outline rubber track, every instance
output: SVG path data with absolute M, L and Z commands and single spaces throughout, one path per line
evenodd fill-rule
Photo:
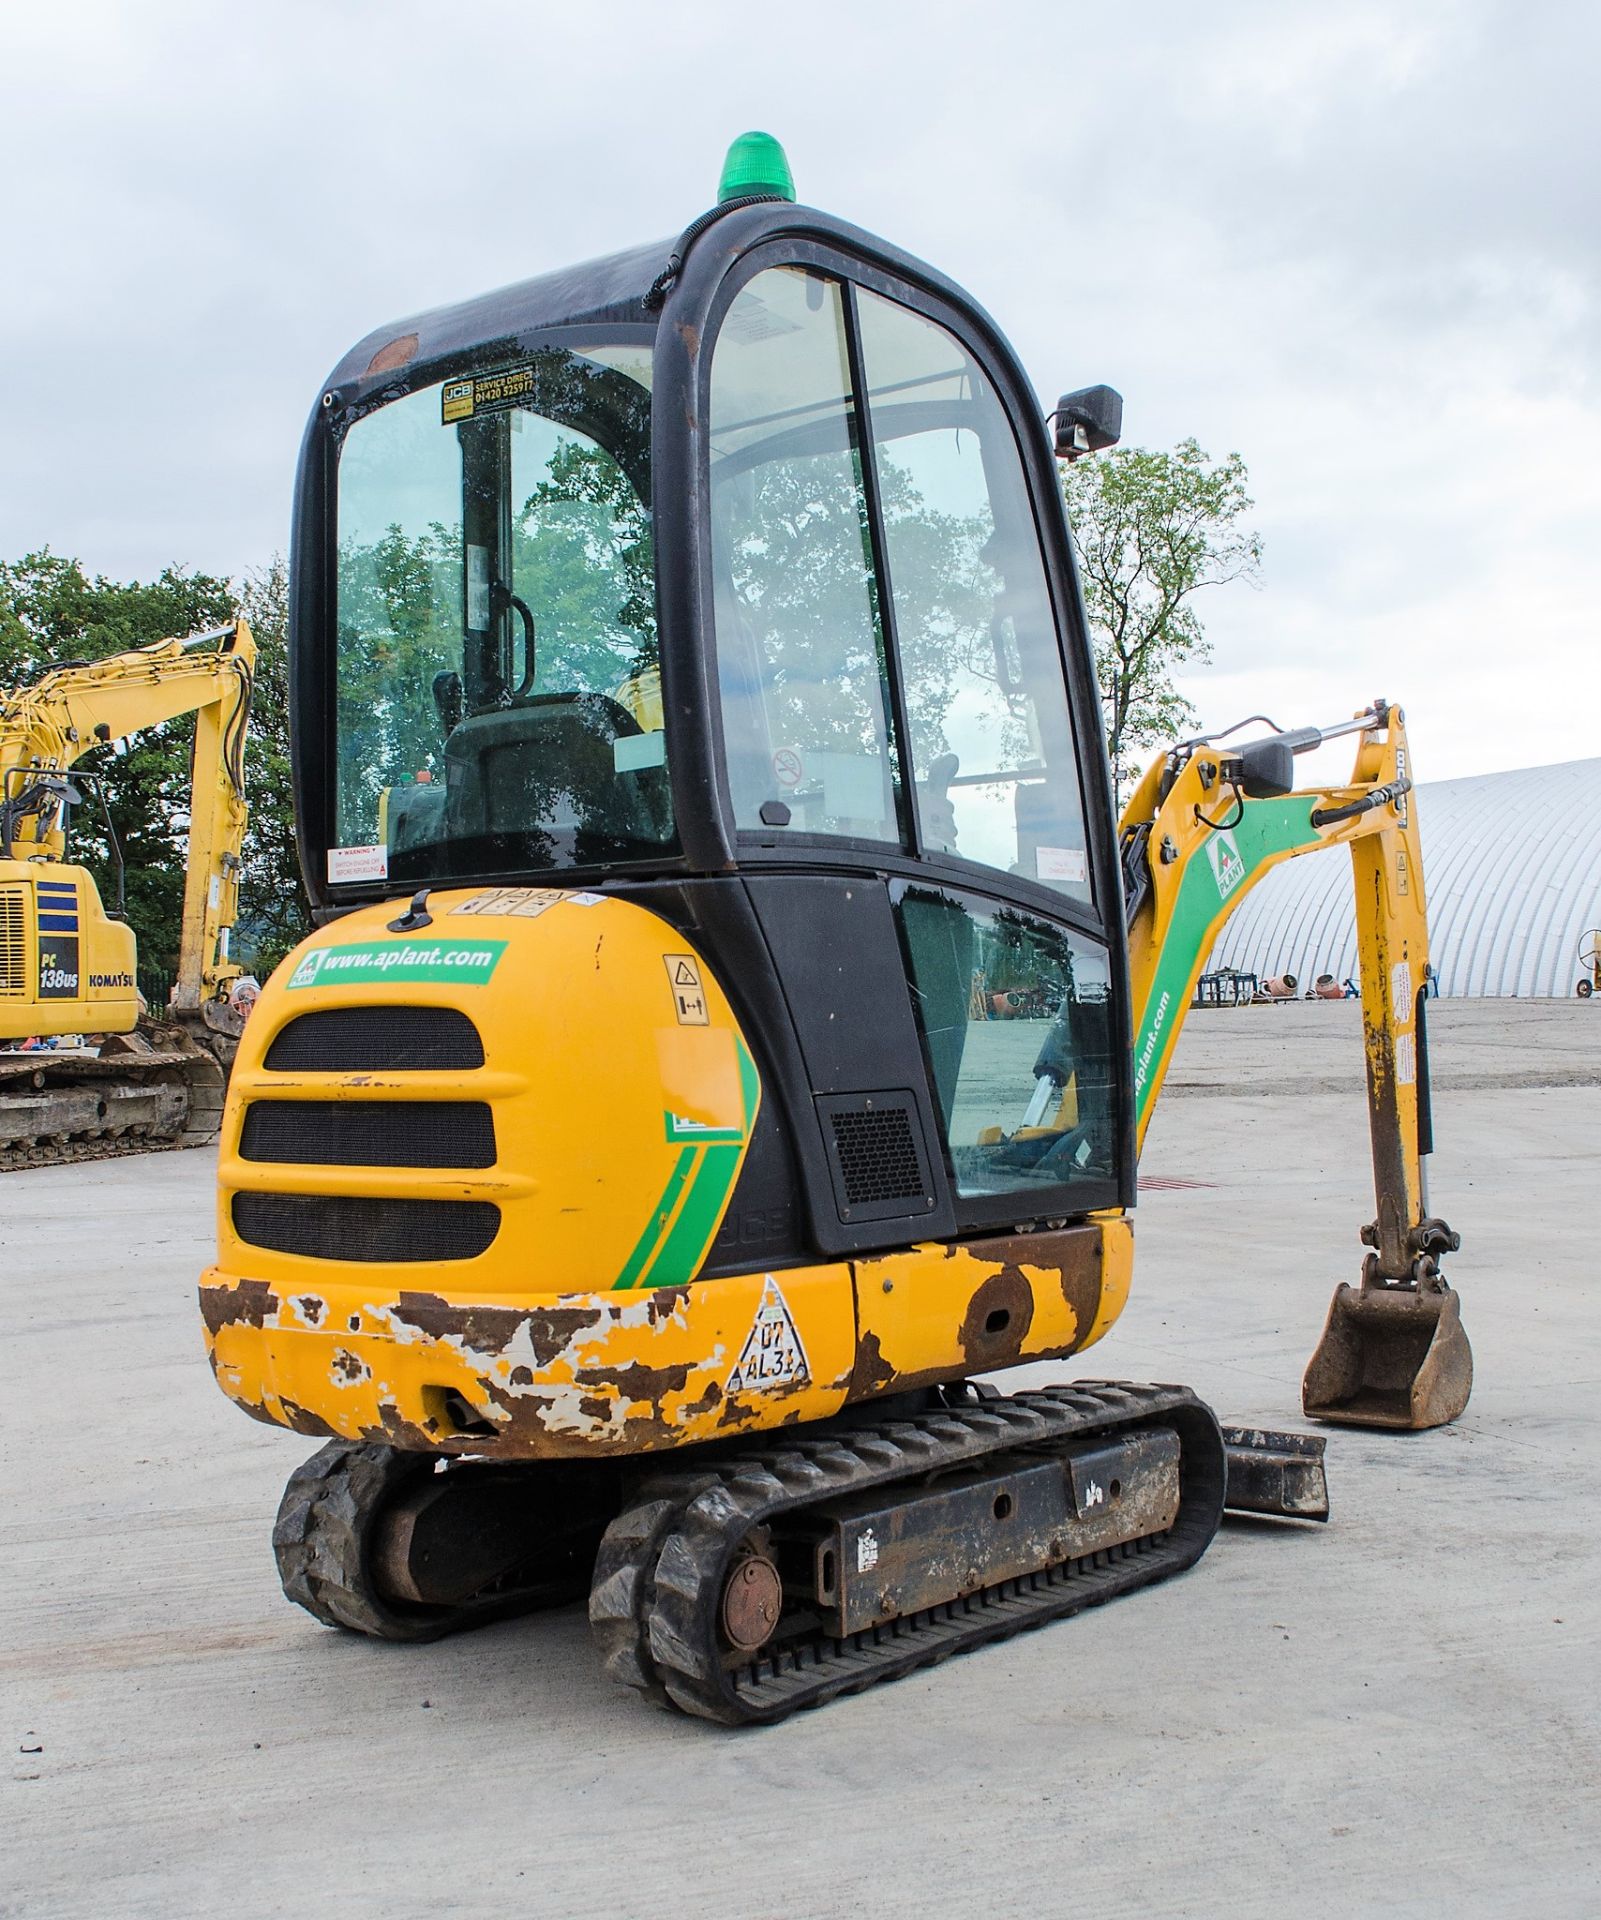
M 607 1670 L 622 1683 L 692 1714 L 728 1724 L 764 1724 L 1144 1586 L 1195 1564 L 1215 1534 L 1222 1513 L 1227 1463 L 1215 1417 L 1187 1388 L 1082 1382 L 802 1441 L 785 1442 L 696 1473 L 674 1498 L 667 1475 L 652 1483 L 651 1498 L 620 1515 L 601 1546 L 590 1616 Z M 733 1553 L 750 1530 L 820 1501 L 978 1463 L 991 1453 L 1099 1438 L 1154 1424 L 1176 1427 L 1183 1447 L 1181 1508 L 1172 1528 L 1158 1536 L 1008 1581 L 842 1640 L 821 1634 L 741 1668 L 727 1668 L 715 1625 L 722 1588 Z
M 419 1479 L 439 1471 L 439 1456 L 379 1444 L 332 1440 L 295 1470 L 285 1487 L 273 1533 L 273 1547 L 284 1593 L 324 1624 L 392 1641 L 424 1642 L 576 1598 L 571 1581 L 526 1585 L 492 1585 L 462 1604 L 426 1606 L 387 1597 L 373 1576 L 368 1545 L 377 1520 Z M 447 1464 L 445 1475 L 465 1470 Z
M 457 1609 L 396 1608 L 382 1600 L 369 1574 L 367 1543 L 376 1516 L 413 1478 L 435 1469 L 432 1455 L 405 1452 L 381 1443 L 363 1444 L 332 1440 L 296 1469 L 285 1486 L 273 1533 L 273 1546 L 284 1593 L 325 1624 L 391 1640 L 422 1641 L 441 1637 L 463 1624 Z

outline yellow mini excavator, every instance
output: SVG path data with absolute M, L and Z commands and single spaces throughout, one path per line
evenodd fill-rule
M 292 694 L 301 856 L 321 926 L 272 977 L 240 1045 L 220 1146 L 219 1258 L 200 1288 L 214 1376 L 247 1413 L 327 1442 L 287 1485 L 273 1538 L 286 1593 L 329 1625 L 419 1641 L 583 1591 L 606 1669 L 650 1699 L 725 1723 L 763 1722 L 1162 1579 L 1201 1557 L 1226 1507 L 1323 1518 L 1321 1439 L 1225 1429 L 1189 1389 L 1095 1380 L 1002 1396 L 983 1376 L 1084 1351 L 1113 1327 L 1130 1286 L 1137 1147 L 1214 930 L 1256 877 L 1280 859 L 1343 842 L 1355 860 L 1378 1208 L 1360 1288 L 1342 1288 L 1304 1390 L 1310 1413 L 1413 1428 L 1451 1418 L 1466 1401 L 1471 1361 L 1439 1256 L 1456 1241 L 1425 1205 L 1424 896 L 1401 712 L 1381 702 L 1337 728 L 1185 742 L 1153 766 L 1118 828 L 1054 448 L 1011 349 L 972 299 L 921 261 L 798 204 L 775 142 L 737 141 L 717 206 L 679 237 L 379 329 L 341 361 L 313 409 L 299 468 L 292 592 Z M 1122 402 L 1096 386 L 1055 409 L 1055 453 L 1068 460 L 1116 443 Z M 1294 792 L 1295 753 L 1349 731 L 1358 750 L 1347 788 Z
M 31 686 L 0 700 L 0 1171 L 213 1140 L 220 1124 L 226 1069 L 243 1023 L 227 998 L 240 969 L 228 960 L 246 818 L 243 755 L 255 658 L 254 640 L 243 620 L 221 629 L 52 669 Z M 71 811 L 101 797 L 96 773 L 79 764 L 87 755 L 133 732 L 193 710 L 196 726 L 179 974 L 165 1018 L 147 1018 L 136 986 L 135 936 L 121 916 L 121 859 L 108 812 L 105 818 L 120 897 L 109 912 L 89 871 L 67 858 Z M 78 1035 L 71 1046 L 31 1047 L 22 1043 Z

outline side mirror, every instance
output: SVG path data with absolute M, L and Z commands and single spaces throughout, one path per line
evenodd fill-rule
M 1084 454 L 1115 446 L 1121 437 L 1123 403 L 1121 395 L 1108 385 L 1098 385 L 1063 395 L 1052 415 L 1056 458 L 1072 462 Z

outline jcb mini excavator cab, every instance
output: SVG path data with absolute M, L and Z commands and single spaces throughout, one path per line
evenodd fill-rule
M 201 1289 L 217 1380 L 248 1412 L 331 1442 L 290 1481 L 274 1538 L 287 1591 L 327 1622 L 416 1639 L 584 1586 L 609 1670 L 648 1694 L 720 1720 L 762 1720 L 1158 1578 L 1197 1559 L 1218 1525 L 1227 1461 L 1216 1420 L 1186 1389 L 1084 1384 L 1002 1398 L 960 1384 L 1016 1362 L 1075 1355 L 1107 1332 L 1129 1288 L 1135 1163 L 1129 981 L 1115 826 L 1088 643 L 1050 443 L 1017 360 L 985 313 L 925 264 L 793 199 L 775 147 L 736 148 L 756 172 L 683 236 L 432 313 L 369 336 L 334 371 L 304 440 L 294 537 L 293 690 L 301 857 L 323 925 L 266 987 L 237 1059 L 222 1150 L 219 1263 Z M 1063 405 L 1063 451 L 1115 439 L 1115 396 L 1096 388 Z

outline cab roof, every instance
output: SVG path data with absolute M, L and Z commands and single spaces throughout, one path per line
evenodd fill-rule
M 326 382 L 331 389 L 417 362 L 435 361 L 535 331 L 605 323 L 653 327 L 656 315 L 644 307 L 645 296 L 665 265 L 674 243 L 671 237 L 555 271 L 380 326 L 348 349 Z

